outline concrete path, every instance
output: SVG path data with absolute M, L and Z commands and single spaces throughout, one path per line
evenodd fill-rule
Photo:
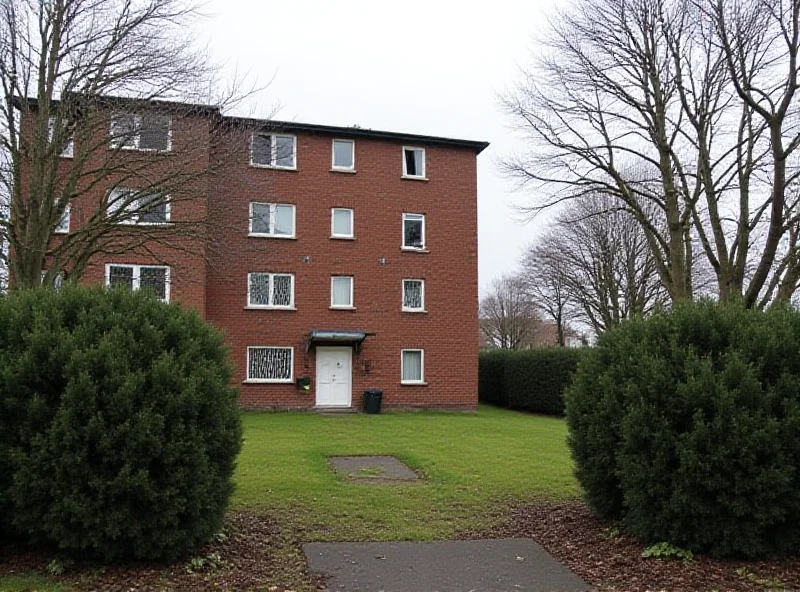
M 591 589 L 567 568 L 556 561 L 537 544 L 527 539 L 452 541 L 423 543 L 416 542 L 366 543 L 311 543 L 303 546 L 311 571 L 328 575 L 328 589 L 333 592 L 584 592 Z

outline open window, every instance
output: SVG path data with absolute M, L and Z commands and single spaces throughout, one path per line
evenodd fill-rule
M 403 177 L 410 178 L 425 179 L 425 151 L 423 148 L 411 147 L 403 147 Z

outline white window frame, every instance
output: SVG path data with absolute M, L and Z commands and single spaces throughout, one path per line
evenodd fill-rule
M 406 348 L 401 350 L 401 384 L 425 384 L 425 358 L 424 349 L 416 348 Z M 403 380 L 404 372 L 404 354 L 407 352 L 420 352 L 420 373 L 421 375 L 419 380 Z
M 402 213 L 402 223 L 401 230 L 402 234 L 401 241 L 402 250 L 413 251 L 423 251 L 427 248 L 426 233 L 426 218 L 425 214 L 409 213 Z M 421 217 L 422 227 L 422 246 L 407 246 L 405 243 L 405 222 L 410 216 Z
M 161 301 L 166 302 L 170 302 L 171 272 L 171 267 L 163 265 L 112 263 L 107 263 L 105 267 L 105 284 L 107 289 L 111 289 L 110 276 L 110 271 L 112 267 L 127 267 L 133 269 L 132 287 L 132 291 L 138 291 L 140 287 L 141 268 L 152 268 L 165 269 L 165 298 Z
M 247 275 L 247 308 L 262 309 L 270 309 L 287 310 L 295 308 L 295 274 L 291 273 L 275 272 L 249 272 Z M 290 302 L 288 305 L 262 304 L 255 304 L 251 302 L 251 276 L 255 274 L 269 276 L 269 299 L 271 303 L 274 299 L 274 276 L 290 276 Z
M 350 275 L 332 275 L 331 279 L 330 304 L 330 308 L 335 309 L 343 309 L 347 310 L 355 308 L 354 299 L 354 276 Z M 350 281 L 350 304 L 346 305 L 334 304 L 334 279 L 348 278 Z
M 58 273 L 54 279 L 54 283 L 53 286 L 56 291 L 60 291 L 63 287 L 64 275 L 64 271 Z M 41 273 L 42 282 L 43 282 L 49 270 L 43 270 Z
M 71 220 L 71 203 L 68 203 L 65 208 L 61 218 L 56 226 L 54 230 L 54 234 L 69 234 L 70 230 Z
M 355 237 L 354 230 L 354 209 L 350 208 L 342 208 L 336 207 L 331 209 L 331 238 L 343 238 L 350 239 Z M 350 213 L 350 224 L 351 230 L 350 234 L 337 234 L 335 231 L 335 211 L 346 211 Z
M 297 136 L 293 134 L 283 133 L 266 133 L 254 132 L 251 134 L 250 149 L 250 166 L 258 168 L 263 168 L 285 170 L 297 170 Z M 253 158 L 254 153 L 253 148 L 255 136 L 269 136 L 271 152 L 269 164 L 259 163 L 254 163 Z M 277 137 L 285 137 L 292 138 L 293 145 L 292 147 L 293 165 L 287 166 L 277 164 Z
M 334 138 L 331 145 L 331 169 L 337 171 L 346 171 L 355 172 L 355 141 L 346 139 Z M 335 162 L 335 146 L 337 142 L 342 143 L 349 143 L 351 147 L 351 166 L 337 166 Z
M 402 146 L 402 178 L 423 180 L 427 179 L 426 175 L 427 169 L 426 156 L 426 152 L 425 148 L 417 146 Z M 421 174 L 416 174 L 412 175 L 407 172 L 406 153 L 407 150 L 422 151 L 422 170 Z
M 61 158 L 74 158 L 74 136 L 69 136 L 59 155 Z M 53 142 L 54 131 L 56 118 L 51 116 L 48 121 L 48 142 L 51 143 Z
M 401 296 L 402 298 L 401 307 L 403 312 L 425 312 L 425 280 L 420 278 L 404 278 L 402 281 L 402 292 Z M 417 282 L 421 283 L 421 308 L 413 308 L 405 306 L 405 291 L 407 282 Z
M 169 125 L 167 135 L 167 148 L 164 150 L 149 148 L 140 148 L 141 133 L 140 132 L 143 119 L 142 115 L 127 113 L 118 113 L 112 116 L 109 128 L 110 144 L 113 149 L 138 151 L 147 152 L 171 152 L 173 147 L 172 145 L 173 135 L 173 118 L 169 116 L 164 116 L 169 120 Z M 130 139 L 134 141 L 132 146 L 121 144 L 128 138 L 114 137 L 114 131 L 115 119 L 121 117 L 125 117 L 130 116 L 134 118 L 134 125 L 136 129 L 136 133 L 131 135 Z
M 294 239 L 296 236 L 296 205 L 283 203 L 259 202 L 254 202 L 250 201 L 249 208 L 248 235 L 252 237 L 286 239 Z M 256 232 L 253 231 L 253 204 L 266 205 L 270 206 L 270 230 L 273 231 L 268 233 Z M 274 231 L 276 224 L 276 211 L 278 206 L 288 207 L 292 207 L 292 227 L 291 234 L 275 234 Z
M 110 190 L 107 195 L 107 214 L 115 214 L 120 210 L 124 210 L 134 205 L 136 200 L 148 194 L 136 189 L 121 187 L 117 187 Z M 143 222 L 139 221 L 139 217 L 143 212 L 135 214 L 129 214 L 127 218 L 120 220 L 116 223 L 122 225 L 159 226 L 168 225 L 171 221 L 171 200 L 169 194 L 161 194 L 164 200 L 165 210 L 165 220 L 160 222 Z M 122 193 L 125 192 L 132 192 L 136 197 L 131 201 L 126 204 L 120 203 L 116 205 L 112 205 L 112 196 L 116 193 Z M 158 193 L 154 191 L 151 193 Z
M 263 383 L 286 384 L 294 382 L 294 363 L 295 359 L 293 347 L 273 346 L 247 346 L 246 371 L 246 383 Z M 286 379 L 254 378 L 250 377 L 250 352 L 254 349 L 269 349 L 290 350 L 291 354 L 290 367 L 290 377 Z

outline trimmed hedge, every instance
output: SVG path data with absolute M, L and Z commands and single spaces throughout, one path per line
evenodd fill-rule
M 122 559 L 173 559 L 210 539 L 220 528 L 233 485 L 232 476 L 241 443 L 241 424 L 236 391 L 229 386 L 231 370 L 221 335 L 192 312 L 164 304 L 149 294 L 65 286 L 60 293 L 46 289 L 18 292 L 0 300 L 0 465 L 0 513 L 18 534 L 34 542 L 44 542 L 81 557 L 95 557 L 107 561 Z
M 673 312 L 657 314 L 646 320 L 632 320 L 603 335 L 581 365 L 567 394 L 567 419 L 570 431 L 569 443 L 576 466 L 576 474 L 593 509 L 603 517 L 622 520 L 626 528 L 649 544 L 665 541 L 683 548 L 716 556 L 753 558 L 796 553 L 800 542 L 800 311 L 781 307 L 766 312 L 747 310 L 739 306 L 703 302 L 676 306 Z
M 479 398 L 481 402 L 528 412 L 559 416 L 564 416 L 564 391 L 570 383 L 580 360 L 584 355 L 584 348 L 543 347 L 534 349 L 517 351 L 509 350 L 493 350 L 479 353 Z
M 505 386 L 505 367 L 508 356 L 508 350 L 492 350 L 479 353 L 479 400 L 482 402 L 502 407 L 508 407 L 508 398 Z

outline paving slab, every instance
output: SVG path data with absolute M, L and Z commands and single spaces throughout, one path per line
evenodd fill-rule
M 394 456 L 333 456 L 328 458 L 332 468 L 336 473 L 342 475 L 351 480 L 361 482 L 417 481 L 420 477 L 413 470 Z
M 325 574 L 329 591 L 344 592 L 586 592 L 592 589 L 567 568 L 554 559 L 536 543 L 528 539 L 500 539 L 492 540 L 425 542 L 346 543 L 310 543 L 303 546 L 311 571 Z

